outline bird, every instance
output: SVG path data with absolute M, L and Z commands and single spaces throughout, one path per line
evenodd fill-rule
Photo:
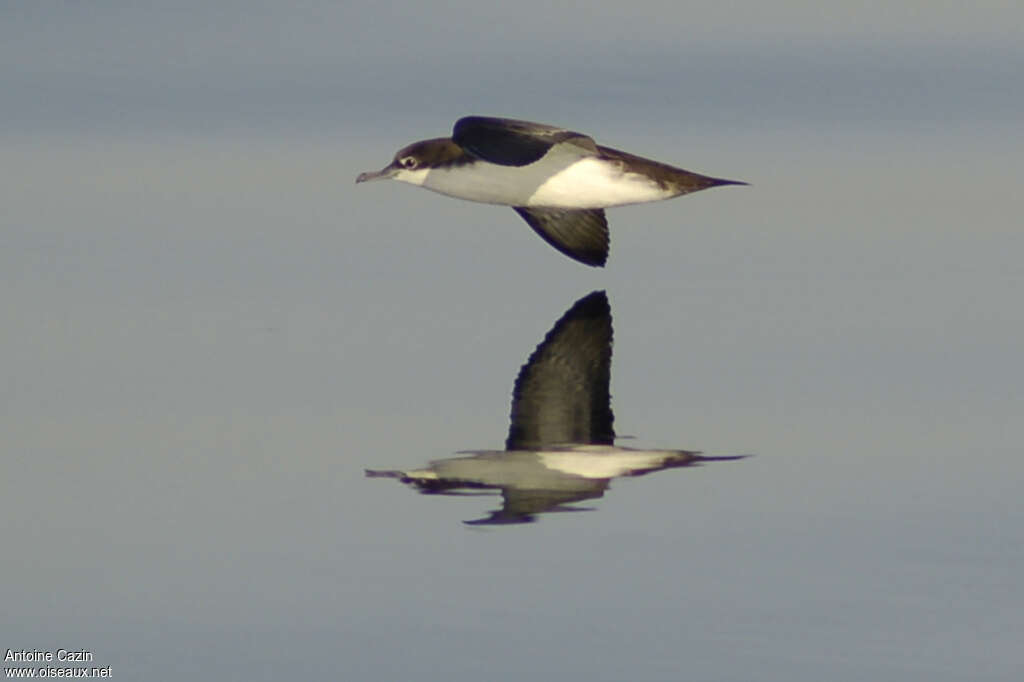
M 706 176 L 598 144 L 590 136 L 555 126 L 514 119 L 469 115 L 455 122 L 452 136 L 422 140 L 402 147 L 384 169 L 360 173 L 355 183 L 386 179 L 393 179 L 464 200 L 510 206 L 551 246 L 574 260 L 593 267 L 604 267 L 608 257 L 609 235 L 604 208 L 668 199 L 716 186 L 749 184 L 744 182 Z

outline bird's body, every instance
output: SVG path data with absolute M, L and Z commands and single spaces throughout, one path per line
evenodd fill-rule
M 599 157 L 574 154 L 556 149 L 534 163 L 524 166 L 508 166 L 481 160 L 448 163 L 443 165 L 403 171 L 396 179 L 456 198 L 478 202 L 510 206 L 539 207 L 571 209 L 598 209 L 670 198 L 678 194 L 674 188 L 657 183 L 649 176 L 630 170 L 610 156 Z
M 704 176 L 607 147 L 599 146 L 588 136 L 547 125 L 509 119 L 469 117 L 457 121 L 452 138 L 435 138 L 414 143 L 398 151 L 391 164 L 380 171 L 360 174 L 356 182 L 391 178 L 463 200 L 511 206 L 550 244 L 570 257 L 589 265 L 603 265 L 607 257 L 608 237 L 604 208 L 667 199 L 714 186 L 745 183 Z

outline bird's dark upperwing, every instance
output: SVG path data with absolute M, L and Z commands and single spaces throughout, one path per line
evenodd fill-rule
M 491 163 L 508 166 L 523 166 L 539 161 L 555 144 L 564 143 L 577 147 L 581 155 L 598 155 L 598 149 L 593 139 L 583 134 L 548 125 L 510 119 L 474 116 L 459 119 L 454 127 L 452 140 L 472 156 Z
M 562 253 L 584 264 L 597 267 L 603 266 L 606 262 L 609 248 L 609 235 L 606 217 L 603 209 L 569 209 L 526 207 L 513 207 L 516 212 L 547 242 Z
M 548 446 L 572 444 L 614 444 L 613 418 L 610 402 L 610 380 L 612 329 L 610 308 L 605 293 L 599 290 L 581 299 L 557 322 L 520 371 L 514 386 L 510 429 L 506 444 L 506 450 L 536 450 Z

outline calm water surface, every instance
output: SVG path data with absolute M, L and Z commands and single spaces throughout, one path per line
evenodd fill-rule
M 602 143 L 752 185 L 609 211 L 613 247 L 605 271 L 578 266 L 543 243 L 507 208 L 468 204 L 392 183 L 354 186 L 355 173 L 383 165 L 399 145 L 440 133 L 461 113 L 524 114 L 499 98 L 421 117 L 398 114 L 306 130 L 270 126 L 228 134 L 202 128 L 231 99 L 189 100 L 188 129 L 145 130 L 149 110 L 124 99 L 126 132 L 18 119 L 20 132 L 6 135 L 0 199 L 5 208 L 0 267 L 4 364 L 0 490 L 1 649 L 86 649 L 118 679 L 779 680 L 1018 680 L 1024 575 L 1022 289 L 1020 101 L 971 72 L 985 57 L 958 72 L 911 60 L 888 74 L 883 95 L 854 112 L 822 94 L 819 107 L 789 111 L 775 88 L 733 91 L 767 103 L 764 114 L 682 121 L 660 109 L 659 80 L 629 82 L 644 104 L 642 130 L 627 105 L 563 107 L 546 120 L 579 125 Z M 365 470 L 415 471 L 464 450 L 500 452 L 506 448 L 513 386 L 523 364 L 577 300 L 603 290 L 614 326 L 610 394 L 618 445 L 641 450 L 678 449 L 746 459 L 596 478 L 565 500 L 530 496 L 532 523 L 465 524 L 508 512 L 508 484 L 430 495 Z M 785 61 L 758 66 L 795 99 L 809 81 L 869 90 L 859 65 L 790 74 Z M 706 108 L 723 91 L 694 80 Z M 715 78 L 744 73 L 738 58 Z M 275 119 L 271 98 L 258 115 Z

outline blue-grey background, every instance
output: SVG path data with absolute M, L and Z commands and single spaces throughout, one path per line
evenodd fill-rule
M 1022 176 L 1024 152 L 1024 8 L 1012 2 L 523 2 L 510 3 L 10 2 L 0 3 L 0 350 L 0 649 L 86 648 L 119 679 L 778 680 L 1019 680 L 1022 668 L 1024 544 L 1024 359 Z M 534 525 L 479 531 L 460 524 L 499 505 L 495 497 L 427 498 L 389 481 L 363 479 L 363 468 L 411 468 L 461 449 L 501 447 L 515 372 L 571 302 L 594 289 L 607 289 L 616 325 L 612 388 L 617 430 L 640 444 L 755 457 L 616 482 L 590 513 L 548 515 Z M 612 254 L 606 270 L 585 269 L 542 243 L 510 209 L 455 201 L 395 183 L 354 186 L 356 173 L 381 167 L 406 142 L 446 134 L 455 118 L 475 112 L 567 125 L 607 144 L 694 170 L 752 182 L 667 202 L 611 210 Z

